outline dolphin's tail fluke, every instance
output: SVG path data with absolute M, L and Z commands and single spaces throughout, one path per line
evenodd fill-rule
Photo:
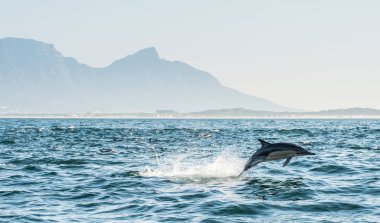
M 259 158 L 255 157 L 256 158 L 251 157 L 247 162 L 245 165 L 243 171 L 237 176 L 239 177 L 246 171 L 250 169 L 252 167 L 262 162 L 263 160 Z
M 236 177 L 240 177 L 245 171 L 243 171 Z

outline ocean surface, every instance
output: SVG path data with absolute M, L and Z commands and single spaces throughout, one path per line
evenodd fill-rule
M 84 119 L 0 119 L 0 222 L 194 222 L 380 222 L 380 120 L 174 120 Z M 296 143 L 318 155 L 293 158 L 288 166 L 282 167 L 284 160 L 262 163 L 237 178 L 246 161 L 260 145 L 256 138 L 261 138 L 271 142 L 289 142 Z

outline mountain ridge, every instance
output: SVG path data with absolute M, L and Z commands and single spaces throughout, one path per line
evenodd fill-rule
M 200 119 L 204 118 L 240 119 L 297 119 L 348 119 L 352 118 L 357 119 L 380 119 L 380 109 L 354 107 L 350 108 L 325 110 L 309 112 L 284 112 L 262 111 L 258 111 L 241 108 L 210 110 L 186 113 L 183 113 L 170 110 L 160 110 L 154 113 L 147 113 L 143 112 L 137 113 L 65 113 L 54 114 L 44 113 L 6 113 L 1 106 L 0 109 L 0 117 L 3 118 L 75 118 L 149 118 L 170 118 L 185 119 L 189 118 Z
M 253 109 L 262 109 L 276 111 L 295 110 L 277 104 L 265 99 L 245 94 L 233 89 L 224 86 L 213 76 L 209 73 L 195 68 L 183 62 L 166 60 L 159 57 L 157 50 L 153 47 L 146 48 L 116 60 L 108 66 L 97 68 L 78 62 L 75 58 L 63 56 L 53 45 L 35 40 L 9 37 L 0 40 L 0 106 L 23 112 L 90 112 L 94 111 L 107 112 L 133 112 L 154 111 L 158 109 L 170 109 L 187 112 L 210 109 L 241 107 Z
M 323 116 L 327 117 L 331 116 L 332 117 L 337 117 L 344 116 L 342 117 L 369 116 L 380 117 L 380 110 L 372 108 L 350 107 L 352 108 L 346 108 L 323 110 L 318 111 L 298 112 L 281 112 L 271 111 L 253 110 L 241 108 L 221 109 L 211 110 L 207 110 L 188 113 L 191 115 L 197 116 L 214 117 L 314 117 L 323 117 Z

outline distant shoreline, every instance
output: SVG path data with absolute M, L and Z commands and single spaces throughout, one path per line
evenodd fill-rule
M 376 119 L 374 120 L 380 119 L 380 116 L 360 116 L 362 115 L 354 116 L 301 116 L 303 115 L 297 116 L 194 116 L 186 115 L 170 116 L 148 115 L 144 116 L 134 115 L 70 115 L 40 114 L 0 114 L 0 119 L 158 119 L 156 120 L 165 119 L 201 119 L 234 119 L 238 120 L 251 119 L 261 120 L 270 119 L 282 119 L 286 120 L 297 119 L 323 119 L 327 120 L 332 119 L 369 119 Z
M 282 112 L 266 111 L 252 110 L 241 108 L 234 108 L 230 109 L 207 110 L 196 112 L 179 112 L 172 110 L 158 110 L 155 112 L 116 113 L 118 112 L 110 113 L 94 112 L 72 113 L 24 113 L 18 112 L 0 113 L 0 118 L 42 118 L 49 119 L 47 118 L 64 119 L 86 119 L 84 118 L 93 119 L 380 119 L 380 110 L 367 108 L 356 108 L 340 109 L 310 112 Z

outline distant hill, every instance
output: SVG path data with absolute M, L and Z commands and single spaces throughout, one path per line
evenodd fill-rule
M 242 107 L 255 110 L 280 111 L 288 111 L 292 109 L 279 105 L 265 99 L 248 95 L 222 85 L 211 74 L 194 68 L 182 62 L 170 61 L 160 58 L 155 48 L 148 48 L 116 61 L 107 67 L 95 68 L 80 63 L 73 58 L 64 56 L 55 49 L 53 45 L 33 40 L 14 38 L 0 39 L 0 110 L 5 112 L 34 113 L 107 112 L 152 112 L 158 109 L 168 109 L 185 112 L 213 109 Z
M 197 112 L 192 112 L 188 113 L 184 112 L 178 112 L 171 110 L 158 110 L 155 112 L 122 113 L 94 113 L 90 112 L 86 113 L 55 113 L 51 114 L 47 113 L 7 113 L 1 112 L 1 106 L 0 108 L 0 118 L 196 118 L 252 118 L 258 118 L 273 119 L 277 118 L 290 119 L 295 118 L 315 119 L 332 118 L 330 119 L 343 118 L 369 118 L 380 119 L 380 110 L 365 108 L 357 108 L 339 109 L 314 112 L 286 112 L 264 111 L 258 111 L 240 108 L 212 110 L 208 110 Z
M 380 110 L 369 108 L 349 108 L 347 109 L 340 109 L 328 110 L 316 112 L 314 112 L 320 115 L 335 116 L 380 116 Z
M 197 112 L 193 112 L 189 114 L 190 116 L 207 117 L 280 117 L 278 118 L 285 117 L 336 117 L 380 117 L 380 110 L 368 108 L 358 108 L 338 109 L 321 111 L 311 112 L 285 112 L 263 111 L 259 111 L 240 108 L 235 108 L 233 109 L 229 109 L 209 110 Z

